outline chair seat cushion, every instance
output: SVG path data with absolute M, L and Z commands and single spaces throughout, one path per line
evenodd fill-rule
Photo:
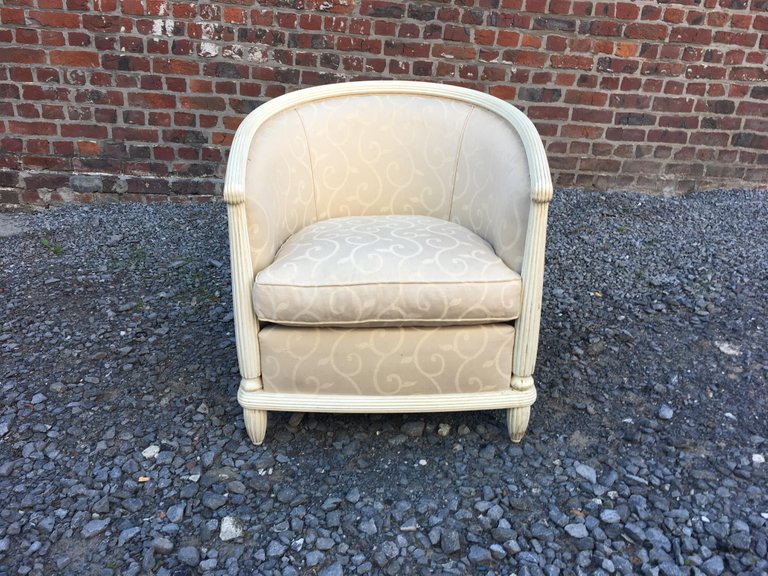
M 506 266 L 487 242 L 463 226 L 428 216 L 386 215 L 332 218 L 309 225 L 289 238 L 279 250 L 273 263 L 257 274 L 253 290 L 253 303 L 258 319 L 283 325 L 328 326 L 423 326 L 494 323 L 516 319 L 521 305 L 521 279 L 519 274 Z
M 478 393 L 509 390 L 511 381 L 515 334 L 514 327 L 507 323 L 468 326 L 345 328 L 266 326 L 257 334 L 262 360 L 263 391 L 282 393 L 388 396 L 451 393 Z

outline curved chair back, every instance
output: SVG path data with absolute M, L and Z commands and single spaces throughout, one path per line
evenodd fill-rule
M 523 141 L 532 125 L 523 114 L 509 104 L 485 94 L 451 86 L 410 82 L 404 87 L 401 83 L 378 81 L 326 86 L 280 97 L 256 109 L 245 122 L 253 124 L 252 129 L 239 131 L 252 133 L 243 183 L 250 228 L 274 227 L 277 219 L 283 232 L 268 240 L 252 238 L 252 258 L 255 271 L 269 264 L 264 255 L 271 254 L 290 235 L 313 222 L 334 217 L 389 214 L 413 214 L 428 215 L 460 223 L 487 240 L 510 268 L 520 272 L 535 174 L 531 170 Z

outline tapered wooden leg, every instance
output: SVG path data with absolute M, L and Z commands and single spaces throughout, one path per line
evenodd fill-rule
M 531 406 L 527 406 L 525 407 L 511 408 L 507 410 L 507 423 L 509 435 L 512 442 L 518 443 L 522 440 L 527 428 L 530 416 Z
M 266 431 L 268 412 L 263 410 L 247 409 L 247 408 L 243 410 L 246 430 L 253 444 L 257 445 L 261 445 L 264 440 Z

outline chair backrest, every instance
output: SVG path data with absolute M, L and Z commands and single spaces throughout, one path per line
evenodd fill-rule
M 510 267 L 520 272 L 531 197 L 531 182 L 526 150 L 519 131 L 499 109 L 521 114 L 510 105 L 489 96 L 464 89 L 419 83 L 367 82 L 355 93 L 355 83 L 338 86 L 343 93 L 335 93 L 332 86 L 296 92 L 272 101 L 275 111 L 261 121 L 250 145 L 245 190 L 250 222 L 258 226 L 279 220 L 285 223 L 284 237 L 317 220 L 351 215 L 402 214 L 429 215 L 463 224 L 487 240 Z M 405 84 L 417 86 L 404 92 L 394 87 Z M 283 98 L 294 98 L 282 106 L 274 103 Z M 292 196 L 287 203 L 283 195 Z

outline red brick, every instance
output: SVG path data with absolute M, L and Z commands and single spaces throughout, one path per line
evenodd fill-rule
M 219 97 L 191 97 L 181 96 L 178 101 L 184 109 L 195 109 L 215 111 L 224 111 L 226 108 L 226 103 L 224 99 Z
M 336 49 L 343 51 L 348 51 L 363 52 L 375 54 L 380 54 L 382 50 L 382 41 L 377 39 L 357 37 L 339 37 L 337 42 Z
M 728 77 L 731 80 L 750 82 L 764 82 L 768 81 L 768 70 L 764 67 L 735 67 L 730 69 Z
M 602 137 L 604 129 L 604 127 L 595 126 L 583 124 L 565 124 L 561 129 L 561 136 L 568 138 L 575 138 L 592 140 Z
M 46 60 L 45 51 L 28 48 L 11 48 L 3 47 L 0 51 L 0 62 L 16 64 L 44 64 Z
M 46 105 L 42 105 L 42 117 L 46 119 L 64 119 L 64 112 L 62 106 Z
M 687 79 L 697 79 L 701 78 L 712 79 L 724 79 L 726 76 L 726 68 L 719 66 L 695 65 L 689 65 L 686 69 L 685 75 Z
M 590 108 L 574 108 L 572 112 L 571 119 L 576 122 L 586 122 L 600 124 L 609 124 L 613 122 L 614 112 L 611 110 L 604 109 L 602 110 Z
M 443 22 L 459 22 L 460 18 L 461 12 L 458 8 L 450 7 L 443 7 L 438 10 L 436 18 Z
M 547 0 L 525 0 L 525 11 L 532 12 L 543 13 L 547 12 Z
M 50 28 L 79 28 L 81 23 L 80 15 L 68 12 L 49 12 L 37 11 L 31 10 L 28 15 L 30 19 L 38 23 L 42 26 Z
M 99 56 L 96 52 L 82 51 L 73 51 L 55 50 L 50 53 L 50 63 L 54 65 L 78 67 L 100 67 Z
M 519 35 L 520 39 L 520 46 L 524 48 L 540 48 L 542 44 L 542 41 L 540 37 L 529 34 L 521 34 L 516 32 L 513 34 Z M 506 31 L 500 31 L 500 34 L 504 33 Z
M 714 41 L 719 43 L 749 47 L 753 47 L 757 44 L 758 37 L 758 33 L 741 33 L 721 31 L 717 31 L 714 35 Z
M 688 137 L 688 133 L 684 131 L 654 129 L 650 129 L 647 134 L 647 142 L 658 142 L 674 144 L 683 144 L 687 143 Z
M 120 141 L 133 141 L 154 142 L 158 142 L 158 131 L 153 128 L 144 128 L 122 127 L 116 126 L 112 128 L 112 139 Z
M 325 17 L 323 20 L 323 30 L 344 33 L 347 31 L 348 19 L 343 17 Z M 419 30 L 417 25 L 401 25 L 399 36 L 418 37 Z M 408 30 L 412 30 L 412 33 L 406 33 L 406 26 Z
M 16 105 L 16 115 L 21 118 L 28 119 L 36 119 L 40 118 L 39 108 L 36 104 L 28 103 L 20 103 Z
M 121 18 L 118 16 L 113 16 L 90 14 L 85 14 L 83 17 L 83 27 L 88 30 L 105 33 L 116 33 L 121 31 Z
M 490 90 L 490 94 L 499 98 L 503 100 L 515 100 L 516 96 L 516 87 L 512 86 L 492 86 Z
M 579 30 L 580 34 L 588 34 L 592 36 L 600 36 L 617 37 L 622 35 L 624 30 L 624 24 L 620 22 L 609 20 L 594 20 L 592 21 L 584 22 Z
M 562 36 L 548 36 L 546 40 L 546 49 L 549 51 L 564 52 L 567 47 L 567 39 Z
M 641 19 L 645 21 L 651 21 L 660 19 L 662 16 L 662 9 L 658 6 L 647 4 L 642 7 L 641 13 Z
M 103 54 L 101 60 L 102 67 L 108 70 L 120 70 L 134 72 L 150 72 L 150 63 L 149 59 L 142 57 L 128 55 L 108 54 Z
M 716 11 L 710 11 L 707 16 L 707 25 L 711 27 L 721 27 L 725 26 L 728 22 L 728 13 L 724 12 Z
M 40 154 L 45 155 L 49 154 L 50 150 L 50 141 L 46 139 L 44 140 L 32 139 L 27 141 L 27 152 L 31 154 Z
M 22 98 L 25 100 L 53 100 L 66 102 L 69 98 L 69 89 L 65 87 L 49 86 L 43 86 L 32 84 L 25 84 L 22 88 Z
M 654 98 L 652 109 L 657 111 L 668 112 L 692 112 L 695 100 L 693 98 L 675 97 L 666 97 L 658 96 Z
M 687 116 L 676 115 L 672 116 L 663 116 L 659 118 L 658 126 L 664 128 L 675 128 L 691 130 L 697 129 L 699 125 L 699 118 L 696 116 Z
M 584 17 L 592 15 L 593 7 L 592 1 L 574 0 L 572 9 L 574 15 Z
M 172 14 L 171 14 L 174 19 L 184 19 L 186 20 L 195 19 L 197 15 L 197 6 L 192 3 L 175 3 L 171 5 Z
M 576 104 L 601 107 L 606 105 L 608 98 L 608 94 L 600 92 L 577 90 L 567 90 L 563 101 L 570 104 Z
M 738 147 L 743 147 L 756 149 L 762 151 L 768 150 L 768 134 L 762 134 L 747 132 L 740 132 L 732 135 L 730 145 Z
M 198 63 L 193 61 L 187 60 L 168 58 L 159 58 L 153 60 L 153 64 L 152 71 L 156 74 L 167 74 L 191 76 L 199 74 L 200 69 Z
M 20 122 L 9 120 L 8 125 L 10 132 L 15 134 L 36 135 L 57 135 L 57 127 L 55 123 L 41 122 Z
M 81 138 L 102 139 L 106 138 L 108 135 L 108 131 L 107 126 L 91 124 L 78 124 L 64 123 L 61 127 L 61 136 L 67 138 L 72 138 L 77 139 Z
M 625 37 L 630 39 L 653 40 L 665 40 L 669 31 L 668 26 L 661 24 L 631 23 L 625 29 Z
M 552 14 L 563 15 L 569 14 L 571 9 L 571 0 L 550 0 L 549 8 L 548 12 Z
M 443 58 L 467 60 L 474 60 L 477 55 L 477 50 L 470 46 L 462 46 L 435 44 L 432 49 L 432 56 L 438 58 Z
M 18 25 L 25 25 L 26 21 L 23 8 L 0 8 L 0 20 L 3 24 Z
M 150 109 L 159 108 L 175 108 L 177 104 L 177 100 L 174 95 L 151 93 L 130 93 L 128 96 L 128 104 L 131 106 Z
M 678 24 L 684 22 L 685 18 L 685 11 L 681 9 L 673 7 L 668 7 L 664 9 L 663 18 L 664 21 L 669 23 Z
M 527 115 L 532 119 L 561 120 L 567 120 L 569 115 L 569 109 L 565 107 L 555 106 L 530 106 L 527 110 Z
M 646 134 L 644 130 L 640 129 L 618 128 L 609 128 L 606 130 L 605 139 L 613 141 L 638 142 L 644 142 Z
M 227 23 L 236 24 L 245 24 L 247 21 L 247 14 L 245 10 L 240 8 L 228 7 L 225 6 L 223 9 L 223 21 Z M 318 15 L 318 21 L 320 18 Z
M 470 29 L 465 27 L 460 26 L 446 25 L 443 32 L 443 36 L 444 40 L 466 43 L 470 41 Z
M 536 68 L 543 68 L 547 61 L 548 57 L 546 53 L 540 52 L 517 50 L 504 50 L 502 57 L 503 61 L 519 65 Z
M 382 18 L 402 18 L 405 14 L 406 7 L 403 3 L 380 0 L 362 0 L 360 6 L 360 14 L 363 16 L 368 16 Z
M 646 61 L 642 63 L 641 72 L 644 75 L 648 75 L 674 77 L 679 77 L 687 70 L 684 64 L 677 62 L 653 61 Z
M 650 108 L 651 102 L 651 97 L 637 94 L 613 94 L 610 98 L 610 106 L 616 108 L 622 108 L 631 110 L 634 109 L 645 109 Z
M 669 37 L 669 42 L 679 42 L 687 44 L 710 44 L 712 40 L 712 31 L 708 29 L 699 27 L 676 27 L 671 30 Z
M 633 20 L 637 19 L 640 15 L 640 9 L 635 3 L 627 2 L 619 2 L 616 6 L 616 17 L 623 20 Z

